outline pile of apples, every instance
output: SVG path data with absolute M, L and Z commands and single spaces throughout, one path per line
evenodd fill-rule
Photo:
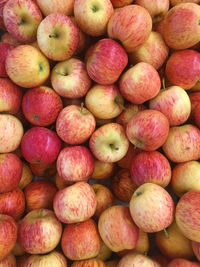
M 1 31 L 0 54 L 0 267 L 148 267 L 200 267 L 200 148 L 200 0 L 0 0 L 0 27 Z

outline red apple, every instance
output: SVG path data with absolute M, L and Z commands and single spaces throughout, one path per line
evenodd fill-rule
M 87 267 L 85 266 L 90 267 L 106 267 L 105 263 L 102 261 L 98 259 L 88 259 L 86 260 L 74 261 L 71 266 L 72 267 Z
M 3 267 L 17 267 L 16 263 L 16 259 L 14 255 L 10 253 L 10 254 L 7 255 L 4 259 L 0 261 L 0 266 Z
M 30 168 L 28 164 L 24 162 L 22 162 L 22 172 L 20 180 L 18 184 L 19 188 L 22 190 L 30 183 L 31 183 L 33 179 L 33 175 Z
M 1 0 L 0 5 L 0 29 L 5 29 L 5 27 L 3 19 L 3 9 L 5 5 L 8 0 Z
M 151 258 L 157 262 L 163 267 L 168 267 L 168 262 L 169 262 L 161 253 L 157 252 L 158 253 L 153 253 L 151 256 Z
M 50 163 L 29 163 L 29 166 L 33 175 L 35 175 L 39 177 L 43 177 L 48 178 L 56 174 L 57 169 L 56 168 L 56 161 L 54 161 Z
M 12 46 L 17 46 L 21 44 L 20 42 L 9 33 L 8 32 L 4 32 L 1 36 L 1 42 L 4 43 L 8 44 Z M 9 0 L 5 0 L 7 1 Z
M 193 92 L 189 94 L 189 96 L 191 104 L 191 112 L 190 116 L 189 121 L 194 124 L 195 123 L 194 116 L 194 111 L 196 107 L 200 102 L 200 92 Z
M 94 215 L 96 208 L 97 204 L 95 192 L 89 184 L 85 182 L 78 182 L 74 184 L 63 189 L 58 191 L 55 196 L 53 202 L 53 208 L 56 215 L 59 220 L 60 221 L 64 223 L 70 224 L 71 223 L 77 223 L 88 220 L 90 218 Z
M 7 56 L 7 55 L 9 52 L 10 51 L 15 47 L 11 45 L 6 43 L 0 43 L 0 77 L 8 77 L 8 76 L 5 69 L 5 60 Z
M 130 4 L 134 1 L 132 0 L 111 0 L 112 3 L 114 8 L 122 7 Z
M 199 4 L 200 1 L 198 0 L 170 0 L 171 5 L 173 6 L 177 5 L 181 3 L 187 3 L 187 2 Z
M 91 176 L 92 179 L 99 180 L 105 179 L 111 177 L 115 172 L 116 168 L 116 164 L 111 162 L 106 162 L 100 161 L 96 159 L 95 158 L 94 166 L 94 170 Z
M 199 117 L 200 111 L 200 104 L 197 104 L 194 109 L 194 119 L 195 123 L 198 127 L 199 129 L 200 127 L 200 115 Z
M 24 158 L 30 163 L 50 163 L 56 160 L 61 148 L 61 142 L 56 133 L 53 131 L 44 127 L 33 127 L 29 129 L 28 129 L 24 135 L 21 142 L 21 151 Z
M 37 3 L 40 9 L 44 15 L 45 17 L 52 13 L 59 12 L 57 13 L 62 13 L 66 15 L 71 15 L 73 14 L 74 0 L 67 0 L 69 1 L 62 0 L 56 1 L 58 0 L 37 0 Z
M 192 262 L 188 260 L 181 258 L 177 258 L 179 259 L 175 259 L 170 262 L 169 261 L 168 267 L 184 267 L 182 266 L 187 267 L 199 267 L 200 265 L 200 263 L 194 262 Z
M 34 125 L 39 126 L 47 126 L 53 123 L 56 119 L 60 111 L 62 110 L 63 106 L 62 101 L 58 94 L 52 89 L 48 87 L 44 86 L 40 86 L 32 89 L 30 89 L 24 94 L 22 102 L 22 109 L 25 116 L 28 121 Z
M 200 260 L 200 242 L 198 242 L 192 241 L 192 248 L 195 255 L 198 260 L 199 262 Z
M 162 146 L 165 142 L 168 136 L 169 132 L 169 122 L 166 116 L 159 111 L 155 110 L 147 109 L 149 110 L 144 110 L 139 112 L 134 116 L 131 118 L 127 125 L 126 129 L 126 133 L 129 140 L 132 144 L 141 149 L 147 151 L 152 151 L 157 149 Z
M 46 209 L 38 209 L 30 212 L 23 218 L 19 225 L 18 234 L 19 242 L 23 249 L 27 252 L 33 254 L 42 254 L 47 253 L 51 251 L 59 244 L 61 237 L 62 231 L 62 227 L 61 223 L 57 220 L 53 211 Z
M 122 168 L 129 169 L 130 169 L 132 161 L 132 160 L 134 157 L 136 155 L 142 151 L 142 150 L 136 147 L 131 143 L 129 143 L 129 147 L 127 152 L 125 156 L 120 160 L 117 163 L 118 166 Z
M 61 177 L 58 173 L 56 173 L 54 181 L 56 186 L 59 190 L 63 189 L 72 184 L 74 183 L 72 182 L 68 182 Z
M 136 5 L 128 5 L 118 9 L 114 9 L 116 10 L 109 20 L 107 30 L 109 38 L 118 39 L 122 44 L 127 52 L 131 52 L 135 51 L 145 43 L 148 38 L 150 33 L 152 29 L 152 20 L 150 15 L 148 11 L 144 8 L 140 6 Z
M 100 249 L 98 255 L 94 258 L 97 259 L 101 260 L 105 262 L 106 260 L 110 259 L 112 255 L 112 251 L 107 247 L 105 243 L 101 240 Z
M 22 174 L 22 163 L 19 157 L 12 153 L 7 153 L 5 154 L 0 154 L 0 193 L 11 191 L 19 184 Z

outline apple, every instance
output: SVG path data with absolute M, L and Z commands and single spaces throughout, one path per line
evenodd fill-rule
M 52 13 L 62 13 L 66 15 L 72 15 L 73 13 L 74 4 L 74 0 L 69 0 L 67 1 L 63 0 L 59 1 L 55 0 L 36 0 L 37 3 L 40 9 L 44 15 L 45 17 Z
M 19 157 L 12 153 L 6 153 L 4 154 L 0 154 L 0 193 L 11 191 L 19 184 L 22 174 L 22 162 Z
M 77 144 L 81 144 L 87 141 L 91 135 L 94 131 L 96 126 L 96 123 L 94 115 L 87 109 L 82 106 L 74 105 L 70 105 L 62 109 L 62 110 L 59 114 L 56 121 L 56 131 L 58 135 L 62 140 L 68 144 L 76 145 Z
M 174 85 L 179 86 L 185 90 L 190 89 L 197 83 L 200 77 L 200 53 L 194 50 L 190 49 L 184 49 L 186 50 L 176 51 L 171 54 L 167 61 L 165 71 L 166 78 Z
M 63 106 L 62 101 L 59 95 L 52 89 L 48 87 L 44 86 L 40 86 L 32 89 L 29 89 L 23 96 L 22 105 L 22 109 L 25 116 L 28 121 L 32 124 L 38 126 L 47 126 L 55 122 L 58 115 L 61 110 L 62 110 Z
M 134 251 L 139 253 L 146 254 L 147 254 L 150 248 L 150 242 L 149 238 L 148 233 L 145 232 L 139 229 L 139 235 L 137 243 L 135 248 Z
M 200 265 L 200 263 L 196 262 L 194 262 L 181 258 L 177 258 L 179 259 L 173 259 L 170 263 L 169 261 L 168 267 L 184 267 L 182 266 L 187 267 L 199 267 Z
M 174 203 L 172 198 L 168 192 L 162 187 L 156 184 L 150 183 L 145 183 L 138 187 L 133 194 L 130 203 L 130 212 L 133 219 L 136 224 L 139 228 L 141 230 L 145 232 L 151 233 L 160 231 L 164 229 L 170 225 L 173 221 L 174 217 Z
M 102 261 L 98 259 L 88 259 L 86 260 L 74 261 L 71 266 L 72 267 L 86 267 L 84 266 L 91 267 L 106 267 L 105 263 Z
M 5 5 L 8 0 L 1 0 L 0 5 L 0 29 L 5 29 L 5 27 L 3 19 L 3 9 Z
M 182 258 L 189 259 L 193 258 L 194 254 L 192 248 L 192 244 L 190 240 L 184 236 L 180 230 L 179 229 L 175 221 L 167 228 L 166 232 L 162 231 L 161 232 L 157 232 L 155 236 L 156 244 L 159 249 L 163 255 L 169 259 Z
M 18 182 L 18 187 L 22 190 L 30 183 L 31 183 L 33 179 L 33 175 L 30 168 L 28 164 L 24 162 L 22 162 L 22 172 L 19 183 Z
M 131 118 L 127 125 L 126 130 L 126 134 L 130 142 L 136 147 L 146 151 L 153 151 L 157 149 L 163 145 L 168 137 L 169 131 L 169 122 L 167 118 L 164 114 L 159 111 L 150 109 L 146 110 L 144 110 L 139 112 Z
M 1 193 L 0 196 L 0 213 L 6 214 L 12 216 L 16 221 L 20 219 L 22 216 L 25 210 L 25 199 L 24 192 L 19 188 L 17 187 L 11 191 L 5 193 Z
M 105 244 L 114 252 L 117 252 L 126 249 L 131 249 L 135 248 L 138 239 L 139 231 L 137 227 L 131 217 L 129 210 L 129 208 L 125 206 L 116 205 L 106 209 L 101 215 L 98 221 L 98 227 L 100 235 Z
M 87 220 L 93 216 L 96 210 L 97 202 L 95 193 L 91 186 L 88 183 L 84 182 L 78 182 L 76 183 L 58 191 L 55 196 L 53 200 L 53 208 L 56 215 L 59 220 L 60 221 L 67 224 L 76 223 L 82 222 Z
M 116 168 L 116 164 L 112 162 L 106 162 L 100 161 L 96 159 L 95 158 L 94 164 L 94 168 L 93 172 L 91 176 L 91 178 L 97 180 L 102 180 L 111 177 L 115 172 Z
M 0 261 L 0 267 L 7 267 L 7 266 L 11 267 L 15 267 L 17 266 L 16 264 L 16 260 L 15 256 L 11 253 L 9 254 L 8 254 L 5 258 Z
M 107 24 L 114 11 L 113 8 L 112 4 L 110 0 L 97 0 L 94 2 L 91 0 L 75 0 L 74 3 L 74 13 L 75 19 L 78 25 L 82 31 L 91 36 L 100 36 L 106 34 Z
M 170 182 L 171 180 L 171 167 L 169 162 L 165 156 L 158 151 L 144 151 L 134 156 L 134 157 L 131 164 L 130 172 L 132 180 L 136 186 L 139 186 L 145 183 L 154 183 L 159 185 L 165 188 Z
M 195 123 L 198 127 L 199 129 L 200 127 L 200 116 L 199 118 L 200 110 L 200 104 L 197 104 L 194 109 L 194 119 Z
M 83 97 L 87 92 L 89 89 L 91 85 L 91 80 L 87 72 L 85 63 L 82 60 L 72 57 L 70 59 L 57 63 L 54 67 L 51 72 L 51 81 L 53 89 L 61 96 L 67 98 L 74 99 Z
M 171 186 L 175 194 L 180 197 L 187 192 L 193 190 L 200 190 L 200 162 L 196 161 L 191 160 L 193 161 L 189 161 L 182 163 L 176 164 L 172 171 L 172 175 Z
M 37 267 L 41 267 L 45 266 L 48 267 L 52 266 L 57 267 L 67 267 L 67 261 L 63 254 L 55 250 L 54 250 L 49 253 L 44 255 L 30 255 L 25 261 L 23 267 L 29 267 L 27 266 Z
M 10 50 L 11 51 L 14 47 L 14 46 L 7 43 L 2 43 L 4 42 L 0 43 L 0 77 L 8 77 L 8 76 L 5 69 L 5 60 Z
M 124 101 L 116 85 L 112 84 L 113 85 L 104 85 L 96 84 L 88 91 L 85 97 L 85 102 L 86 106 L 91 113 L 97 118 L 102 119 L 112 119 L 116 117 L 121 113 L 123 109 Z
M 19 256 L 16 258 L 17 262 L 17 267 L 24 267 L 24 263 L 25 263 L 29 256 L 31 256 L 31 255 L 27 253 L 21 256 Z
M 6 58 L 5 65 L 6 71 L 10 79 L 16 84 L 22 87 L 29 88 L 38 86 L 42 84 L 46 81 L 48 77 L 50 72 L 50 68 L 48 59 L 36 48 L 30 45 L 19 45 L 10 51 Z
M 102 212 L 108 208 L 114 205 L 115 199 L 110 189 L 103 185 L 99 184 L 94 184 L 90 186 L 93 188 L 93 189 L 96 195 L 96 198 L 97 204 L 95 212 L 93 216 L 94 219 L 98 220 Z
M 175 50 L 186 49 L 191 47 L 198 43 L 200 39 L 199 19 L 200 11 L 200 6 L 194 3 L 182 3 L 179 5 L 177 5 L 171 8 L 167 13 L 164 19 L 164 31 L 163 29 L 164 37 L 165 41 L 169 47 L 175 49 Z M 186 23 L 189 19 L 190 23 Z
M 135 183 L 132 181 L 129 169 L 120 169 L 112 179 L 111 186 L 113 192 L 117 199 L 123 202 L 129 203 L 133 194 L 137 187 Z
M 140 62 L 135 65 L 124 72 L 119 81 L 119 88 L 122 95 L 122 96 L 130 102 L 134 104 L 142 104 L 146 101 L 151 99 L 156 96 L 159 92 L 161 88 L 161 83 L 159 75 L 155 68 L 150 64 L 144 62 Z
M 163 267 L 168 267 L 168 264 L 169 260 L 164 257 L 161 253 L 157 252 L 156 254 L 156 252 L 152 254 L 151 257 L 151 258 L 157 262 Z
M 21 43 L 9 33 L 8 32 L 4 32 L 3 34 L 2 32 L 1 38 L 1 42 L 4 43 L 8 44 L 15 47 L 16 46 L 23 44 Z M 5 0 L 7 1 L 9 0 Z
M 26 202 L 26 211 L 29 212 L 32 210 L 44 208 L 49 209 L 53 209 L 53 199 L 57 191 L 58 191 L 56 187 L 53 183 L 53 182 L 46 180 L 38 180 L 40 181 L 35 181 L 26 186 L 25 190 L 24 191 Z
M 181 3 L 187 3 L 187 2 L 199 4 L 200 2 L 199 0 L 170 0 L 171 7 L 172 6 L 173 6 L 177 5 Z
M 35 126 L 27 130 L 25 134 L 23 135 L 21 143 L 21 151 L 24 158 L 30 163 L 50 163 L 56 160 L 61 148 L 61 142 L 59 138 L 55 132 L 51 130 L 44 127 Z
M 91 219 L 78 223 L 66 225 L 62 236 L 61 245 L 64 255 L 71 260 L 82 260 L 92 258 L 97 256 L 100 250 L 101 241 L 96 223 Z
M 162 148 L 166 156 L 172 161 L 178 163 L 194 160 L 198 160 L 200 157 L 200 130 L 195 126 L 191 124 L 183 124 L 185 125 L 171 127 L 169 131 L 169 134 L 167 138 L 165 143 L 163 144 Z
M 103 85 L 110 85 L 116 82 L 126 66 L 128 62 L 128 57 L 126 52 L 122 46 L 120 44 L 113 40 L 108 38 L 104 38 L 100 40 L 93 46 L 93 47 L 87 58 L 86 64 L 88 75 L 89 73 L 90 78 L 96 82 L 97 83 Z
M 199 262 L 200 260 L 200 242 L 198 242 L 192 241 L 192 248 L 195 255 L 198 260 Z
M 36 40 L 38 26 L 42 20 L 42 14 L 38 6 L 34 1 L 30 0 L 20 0 L 20 2 L 17 0 L 9 0 L 5 5 L 3 9 L 3 18 L 5 26 L 8 32 L 15 38 L 19 41 L 24 43 L 28 43 L 32 42 Z
M 19 243 L 25 251 L 31 254 L 42 254 L 47 253 L 53 250 L 58 244 L 61 238 L 62 231 L 62 227 L 61 223 L 57 220 L 53 211 L 46 209 L 37 209 L 28 213 L 21 221 L 19 225 L 18 234 Z
M 99 259 L 105 262 L 106 260 L 110 259 L 112 255 L 112 251 L 107 247 L 105 243 L 101 240 L 100 249 L 98 255 L 94 258 Z
M 176 222 L 180 230 L 183 234 L 184 236 L 193 241 L 200 242 L 199 225 L 199 217 L 198 206 L 200 198 L 200 192 L 198 191 L 190 191 L 186 193 L 180 198 L 180 199 L 177 204 L 175 214 Z
M 123 158 L 117 162 L 117 165 L 122 168 L 129 169 L 130 169 L 133 157 L 142 151 L 142 150 L 134 146 L 133 144 L 129 142 L 129 147 L 127 152 Z
M 40 48 L 43 53 L 50 59 L 54 61 L 63 61 L 69 59 L 74 53 L 77 47 L 78 43 L 79 36 L 78 29 L 74 24 L 70 18 L 70 17 L 65 15 L 61 13 L 52 13 L 45 17 L 42 21 L 38 27 L 37 34 L 37 41 Z
M 119 124 L 117 123 L 109 123 L 100 127 L 96 130 L 93 133 L 90 138 L 89 142 L 89 146 L 91 151 L 98 160 L 106 162 L 116 162 L 120 160 L 120 159 L 124 157 L 128 150 L 129 142 L 126 136 L 124 128 Z
M 33 175 L 35 175 L 39 177 L 43 177 L 48 178 L 55 175 L 57 170 L 56 167 L 56 161 L 54 161 L 50 163 L 29 163 L 29 166 Z
M 123 7 L 132 3 L 134 1 L 132 0 L 109 0 L 111 1 L 114 8 L 116 8 Z
M 59 190 L 63 189 L 72 184 L 73 184 L 73 182 L 69 182 L 65 180 L 57 173 L 56 174 L 54 178 L 54 181 L 56 186 Z
M 73 146 L 69 147 L 66 147 L 62 149 L 58 156 L 57 161 L 57 170 L 59 175 L 65 180 L 71 182 L 83 181 L 87 181 L 89 179 L 93 172 L 94 168 L 94 159 L 90 151 L 87 147 L 83 146 Z
M 108 260 L 110 261 L 106 261 L 105 264 L 106 267 L 117 267 L 117 263 L 118 265 L 119 260 Z
M 135 51 L 145 43 L 149 36 L 151 32 L 152 28 L 152 20 L 150 15 L 148 11 L 144 8 L 140 6 L 133 4 L 135 5 L 128 5 L 118 9 L 119 8 L 115 9 L 114 13 L 111 17 L 108 23 L 107 31 L 109 38 L 116 39 L 120 41 L 125 49 L 129 53 Z
M 189 121 L 190 122 L 194 124 L 195 124 L 194 115 L 194 111 L 196 107 L 200 102 L 200 92 L 191 92 L 189 95 L 190 100 L 191 104 L 191 112 L 190 116 Z
M 190 115 L 191 111 L 191 106 L 190 99 L 187 93 L 185 90 L 178 86 L 170 86 L 170 87 L 162 89 L 158 95 L 154 98 L 149 101 L 149 107 L 150 109 L 154 109 L 160 111 L 168 118 L 171 127 L 172 126 L 176 126 L 182 124 L 187 121 Z

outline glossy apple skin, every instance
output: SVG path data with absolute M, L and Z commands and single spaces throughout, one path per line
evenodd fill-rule
M 72 263 L 71 267 L 106 267 L 106 264 L 102 261 L 98 259 L 88 259 L 86 260 L 76 261 Z
M 168 267 L 183 267 L 181 266 L 188 267 L 199 267 L 200 265 L 200 263 L 196 262 L 194 262 L 181 258 L 177 259 L 175 259 L 170 262 L 169 261 Z
M 172 198 L 166 190 L 162 187 L 156 184 L 150 183 L 145 183 L 136 189 L 131 199 L 130 204 L 130 212 L 133 219 L 136 224 L 142 231 L 150 233 L 153 232 L 157 232 L 162 230 L 167 227 L 173 222 L 174 218 L 174 203 Z M 162 206 L 162 209 L 158 208 Z
M 7 43 L 0 43 L 0 77 L 8 77 L 8 76 L 5 69 L 5 61 L 6 57 L 10 50 L 11 51 L 14 47 L 14 46 Z
M 56 160 L 61 148 L 61 142 L 59 138 L 55 132 L 51 130 L 44 127 L 35 126 L 26 131 L 26 132 L 23 136 L 21 143 L 21 151 L 24 158 L 30 163 L 50 163 Z
M 115 83 L 126 66 L 128 62 L 128 58 L 127 54 L 122 46 L 115 41 L 111 39 L 107 38 L 99 40 L 96 44 L 95 44 L 90 53 L 87 59 L 86 65 L 88 73 L 91 79 L 95 81 L 96 83 L 104 85 L 107 85 Z
M 101 240 L 96 223 L 91 219 L 85 221 L 78 224 L 70 224 L 66 225 L 62 236 L 61 245 L 63 252 L 67 258 L 71 259 L 72 260 L 82 260 L 92 258 L 97 256 L 99 252 L 100 248 Z
M 38 209 L 30 212 L 22 219 L 19 225 L 18 232 L 18 237 L 19 243 L 25 251 L 31 254 L 42 254 L 47 253 L 53 250 L 57 246 L 60 241 L 62 232 L 62 227 L 61 222 L 58 221 L 53 211 L 46 209 Z
M 115 173 L 116 169 L 116 164 L 111 162 L 106 162 L 100 161 L 96 159 L 95 158 L 94 165 L 94 170 L 91 176 L 92 179 L 99 180 L 105 179 L 110 177 Z
M 39 47 L 44 54 L 50 59 L 54 61 L 61 61 L 69 59 L 74 53 L 77 47 L 79 35 L 78 34 L 78 29 L 69 17 L 63 14 L 59 13 L 52 13 L 44 18 L 40 24 L 37 31 L 37 40 Z
M 60 221 L 64 223 L 70 224 L 71 223 L 78 223 L 87 220 L 93 216 L 95 212 L 97 204 L 95 192 L 89 184 L 85 182 L 78 182 L 74 184 L 63 189 L 58 191 L 55 196 L 53 202 L 53 208 L 56 215 L 59 220 Z
M 94 158 L 90 151 L 87 147 L 83 146 L 74 146 L 70 147 L 66 147 L 62 149 L 58 156 L 57 161 L 57 169 L 58 173 L 64 180 L 72 182 L 82 181 L 86 181 L 89 179 L 93 172 L 94 168 Z
M 53 123 L 56 119 L 60 111 L 62 110 L 63 106 L 62 101 L 59 95 L 52 89 L 48 87 L 44 86 L 40 86 L 32 89 L 29 89 L 23 96 L 22 105 L 22 109 L 25 116 L 28 121 L 32 124 L 38 126 L 47 126 Z
M 65 0 L 58 1 L 56 0 L 37 0 L 37 3 L 40 9 L 44 15 L 45 17 L 52 13 L 62 13 L 66 15 L 72 15 L 73 13 L 74 0 L 65 1 Z
M 107 31 L 109 38 L 116 39 L 120 40 L 123 46 L 127 52 L 131 52 L 135 51 L 144 44 L 146 40 L 147 40 L 152 29 L 152 20 L 150 15 L 148 11 L 144 8 L 140 6 L 136 5 L 128 5 L 119 9 L 115 9 L 115 11 L 108 22 Z
M 132 181 L 138 186 L 147 182 L 148 183 L 149 182 L 157 184 L 163 187 L 165 187 L 170 183 L 171 179 L 171 167 L 169 162 L 165 156 L 159 152 L 157 151 L 152 151 L 148 152 L 146 151 L 138 154 L 133 158 L 130 170 Z
M 171 8 L 166 15 L 164 19 L 164 30 L 163 32 L 165 41 L 169 47 L 174 49 L 177 50 L 190 48 L 199 42 L 200 35 L 200 31 L 198 23 L 200 12 L 200 6 L 194 3 L 183 3 L 181 4 Z M 191 20 L 189 24 L 187 23 L 188 19 Z
M 16 188 L 9 192 L 0 194 L 0 213 L 6 214 L 12 216 L 16 221 L 20 219 L 22 216 L 25 210 L 25 197 L 23 192 L 20 188 L 16 187 Z
M 130 68 L 125 72 L 123 74 L 120 78 L 119 83 L 119 88 L 121 93 L 123 97 L 129 101 L 134 104 L 141 104 L 148 100 L 149 100 L 156 96 L 159 92 L 161 88 L 161 83 L 160 78 L 158 73 L 154 67 L 148 63 L 142 62 L 140 62 Z
M 172 161 L 178 163 L 180 163 L 193 160 L 198 160 L 200 157 L 200 130 L 195 126 L 191 124 L 184 124 L 184 125 L 172 127 L 170 128 L 168 137 L 167 137 L 166 141 L 162 147 L 163 150 L 166 156 Z
M 21 179 L 22 173 L 22 162 L 19 157 L 12 153 L 8 153 L 4 154 L 0 154 L 0 193 L 11 191 L 18 185 Z
M 44 83 L 47 79 L 49 75 L 50 71 L 50 67 L 48 59 L 36 48 L 30 45 L 19 45 L 10 51 L 6 58 L 5 65 L 6 71 L 10 79 L 16 84 L 22 87 L 29 88 L 35 87 L 40 85 Z
M 126 249 L 131 249 L 135 248 L 138 239 L 139 231 L 137 227 L 131 217 L 128 207 L 124 206 L 115 205 L 106 209 L 101 215 L 98 222 L 98 227 L 100 235 L 105 244 L 113 251 L 116 252 Z
M 165 115 L 160 112 L 160 111 L 148 109 L 149 110 L 144 110 L 139 112 L 134 116 L 131 118 L 127 125 L 126 129 L 126 133 L 128 138 L 130 142 L 138 148 L 139 148 L 146 151 L 153 151 L 157 149 L 162 146 L 165 142 L 168 136 L 169 132 L 169 122 Z
M 190 49 L 184 49 L 186 50 L 176 51 L 171 55 L 167 61 L 165 70 L 165 74 L 168 81 L 174 85 L 179 86 L 185 90 L 190 89 L 195 85 L 200 77 L 200 53 L 194 50 Z
M 17 267 L 16 263 L 16 259 L 14 255 L 11 253 L 7 255 L 4 259 L 0 261 L 0 266 L 3 267 L 8 267 L 6 266 L 13 267 Z

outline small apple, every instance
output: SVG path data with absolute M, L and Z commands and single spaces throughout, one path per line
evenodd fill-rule
M 18 184 L 18 187 L 22 190 L 30 183 L 31 183 L 33 179 L 33 175 L 30 168 L 28 164 L 24 162 L 22 162 L 22 172 L 20 180 Z
M 132 160 L 134 157 L 136 155 L 142 151 L 142 150 L 136 147 L 131 143 L 129 141 L 129 147 L 127 152 L 123 158 L 117 162 L 117 165 L 122 168 L 126 169 L 130 169 L 132 161 Z
M 116 164 L 112 162 L 106 162 L 100 161 L 96 159 L 95 160 L 94 164 L 94 168 L 91 178 L 97 180 L 102 180 L 111 177 L 115 172 L 116 168 Z
M 55 175 L 57 170 L 56 167 L 56 161 L 52 161 L 54 162 L 46 163 L 29 163 L 29 166 L 33 175 L 40 177 L 47 178 L 51 177 Z
M 52 13 L 62 13 L 66 15 L 71 15 L 73 14 L 74 0 L 67 0 L 69 1 L 61 0 L 36 0 L 37 3 L 40 9 L 44 15 L 45 17 Z

